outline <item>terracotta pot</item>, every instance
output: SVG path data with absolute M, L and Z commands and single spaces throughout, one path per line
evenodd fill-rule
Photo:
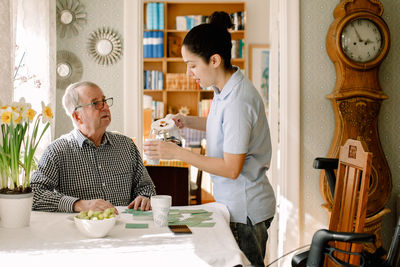
M 29 226 L 32 206 L 33 197 L 33 193 L 9 194 L 0 194 L 0 227 L 9 228 L 19 228 Z

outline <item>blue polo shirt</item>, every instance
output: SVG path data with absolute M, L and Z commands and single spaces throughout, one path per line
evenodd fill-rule
M 211 175 L 214 184 L 213 193 L 215 200 L 227 206 L 231 216 L 231 222 L 247 223 L 247 216 L 254 225 L 274 216 L 276 203 L 273 189 L 266 175 L 271 159 L 271 144 L 269 128 L 262 99 L 257 90 L 238 68 L 222 89 L 214 88 L 214 96 L 207 121 L 207 156 L 223 158 L 223 153 L 238 154 L 246 154 L 244 165 L 239 177 L 235 180 L 215 175 Z

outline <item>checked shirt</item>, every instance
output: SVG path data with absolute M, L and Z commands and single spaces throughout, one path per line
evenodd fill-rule
M 73 205 L 77 200 L 104 199 L 116 206 L 126 206 L 139 195 L 149 197 L 156 194 L 154 185 L 144 165 L 138 150 L 130 138 L 117 133 L 105 132 L 102 142 L 98 148 L 78 130 L 75 129 L 69 133 L 60 137 L 47 147 L 38 164 L 37 170 L 33 173 L 30 183 L 34 193 L 33 204 L 33 209 L 46 211 L 73 212 Z

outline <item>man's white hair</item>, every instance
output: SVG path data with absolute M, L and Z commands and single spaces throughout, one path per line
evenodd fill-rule
M 84 81 L 80 82 L 79 82 L 71 84 L 67 87 L 64 95 L 62 99 L 62 101 L 65 111 L 66 112 L 68 116 L 70 116 L 72 121 L 74 122 L 72 115 L 75 110 L 75 109 L 79 104 L 79 97 L 78 93 L 76 89 L 80 87 L 95 87 L 100 88 L 98 85 L 92 82 Z

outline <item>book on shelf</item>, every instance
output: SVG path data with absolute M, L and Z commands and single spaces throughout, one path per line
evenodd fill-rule
M 199 102 L 198 111 L 199 117 L 207 117 L 209 113 L 212 102 L 212 99 L 203 99 Z
M 238 12 L 237 12 L 230 14 L 232 21 L 234 25 L 233 31 L 234 30 L 244 30 L 245 26 L 245 13 L 242 11 Z
M 176 16 L 176 29 L 179 30 L 189 30 L 196 26 L 207 22 L 208 16 L 198 15 L 187 15 L 185 16 Z
M 239 58 L 243 58 L 244 42 L 244 40 L 243 39 L 240 39 L 236 40 L 232 40 L 232 48 L 231 55 L 232 59 Z
M 153 2 L 151 3 L 147 3 L 146 10 L 146 22 L 145 29 L 150 30 L 160 30 L 164 29 L 164 3 Z
M 147 90 L 163 90 L 163 86 L 164 78 L 163 72 L 155 70 L 145 70 L 144 73 L 144 89 Z
M 176 16 L 176 29 L 179 30 L 189 30 L 198 25 L 208 22 L 209 16 L 199 15 L 187 15 L 185 16 Z M 245 13 L 242 11 L 239 12 L 231 13 L 230 16 L 234 25 L 232 30 L 244 30 L 245 20 Z
M 163 57 L 164 45 L 164 33 L 161 31 L 144 31 L 143 34 L 143 57 L 146 58 L 161 58 Z
M 184 73 L 167 73 L 166 76 L 166 90 L 200 90 L 200 86 L 199 85 L 192 77 L 188 76 Z
M 168 57 L 181 57 L 182 38 L 178 36 L 168 36 Z
M 156 119 L 164 118 L 164 102 L 160 101 L 152 101 L 153 118 Z

